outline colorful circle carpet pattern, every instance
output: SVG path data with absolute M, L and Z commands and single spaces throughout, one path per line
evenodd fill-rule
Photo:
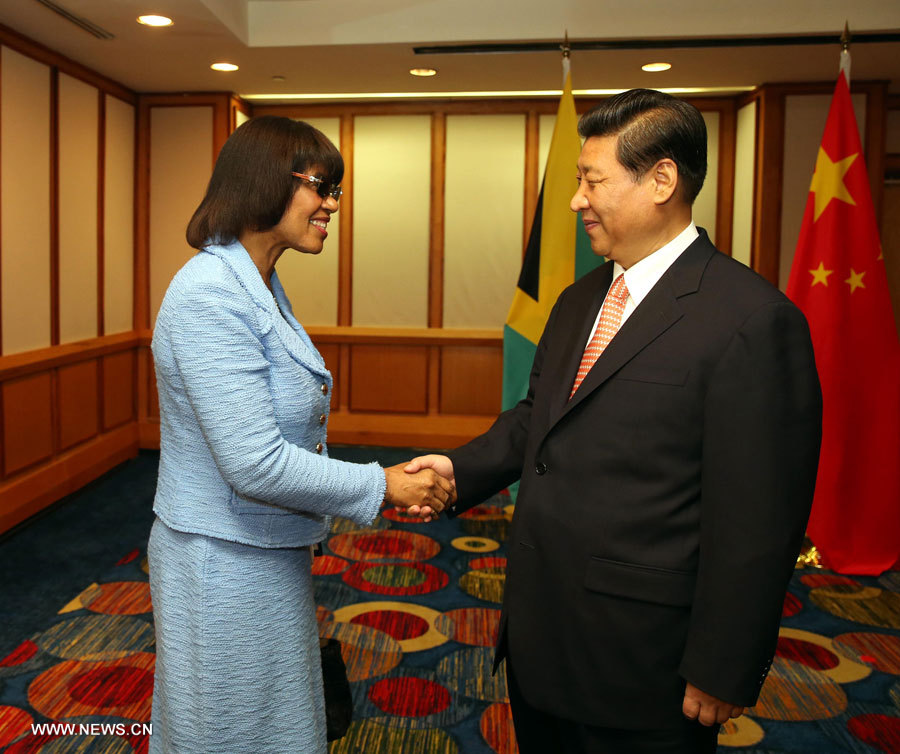
M 497 636 L 506 564 L 505 540 L 512 514 L 508 496 L 499 495 L 460 518 L 427 525 L 388 511 L 369 529 L 338 520 L 314 565 L 320 635 L 340 639 L 354 698 L 355 718 L 346 737 L 330 746 L 331 753 L 513 754 L 517 752 L 504 675 L 490 673 Z M 779 752 L 853 753 L 900 752 L 900 573 L 890 573 L 879 579 L 849 578 L 822 571 L 797 571 L 784 605 L 782 628 L 773 667 L 756 706 L 721 730 L 719 750 L 763 754 Z M 111 569 L 60 609 L 56 620 L 0 660 L 0 751 L 10 754 L 118 753 L 146 752 L 155 659 L 151 606 L 144 552 L 127 552 Z M 59 722 L 55 729 L 35 729 L 33 725 Z

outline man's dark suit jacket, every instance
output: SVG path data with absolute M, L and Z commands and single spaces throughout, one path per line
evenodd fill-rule
M 821 429 L 821 395 L 807 323 L 801 312 L 780 292 L 751 270 L 717 251 L 701 229 L 699 238 L 676 260 L 623 325 L 571 400 L 568 396 L 594 320 L 612 280 L 613 264 L 605 264 L 566 289 L 555 304 L 537 349 L 526 399 L 501 415 L 489 431 L 452 453 L 459 499 L 448 513 L 460 513 L 522 477 L 508 542 L 508 564 L 498 656 L 511 656 L 522 692 L 530 705 L 564 718 L 593 725 L 637 729 L 679 726 L 685 680 L 728 703 L 754 705 L 774 654 L 784 595 L 807 523 L 816 476 Z

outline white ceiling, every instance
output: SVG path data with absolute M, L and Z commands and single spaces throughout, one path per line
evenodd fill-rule
M 139 92 L 228 91 L 251 95 L 557 90 L 560 86 L 559 54 L 552 52 L 481 55 L 414 55 L 415 45 L 490 42 L 559 41 L 567 30 L 572 40 L 697 38 L 824 33 L 838 35 L 846 19 L 854 32 L 900 32 L 900 0 L 634 0 L 55 0 L 67 10 L 98 25 L 115 35 L 113 40 L 99 40 L 33 0 L 0 0 L 1 23 Z M 829 81 L 837 74 L 839 45 L 666 50 L 663 42 L 657 50 L 573 52 L 573 82 L 576 89 L 619 89 L 633 86 L 739 88 L 780 81 Z M 890 80 L 892 91 L 900 91 L 900 42 L 854 45 L 853 78 Z M 135 23 L 137 15 L 153 12 L 172 16 L 175 26 L 156 30 Z M 659 60 L 673 63 L 672 70 L 658 75 L 641 72 L 640 64 Z M 222 59 L 240 65 L 239 72 L 224 74 L 211 71 L 208 65 Z M 409 67 L 437 67 L 439 75 L 426 79 L 411 77 Z

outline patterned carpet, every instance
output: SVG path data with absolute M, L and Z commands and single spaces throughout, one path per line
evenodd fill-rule
M 504 577 L 506 536 L 511 510 L 508 497 L 501 495 L 456 520 L 423 525 L 386 512 L 373 528 L 362 530 L 339 520 L 315 565 L 321 634 L 341 639 L 355 702 L 355 720 L 347 736 L 331 746 L 331 753 L 401 754 L 510 754 L 516 750 L 503 675 L 489 675 Z M 900 752 L 900 571 L 876 579 L 839 577 L 826 571 L 806 570 L 796 572 L 786 603 L 778 654 L 758 705 L 741 719 L 726 726 L 720 737 L 720 751 L 767 753 Z M 121 753 L 146 751 L 151 702 L 154 644 L 144 549 L 126 552 L 61 609 L 49 626 L 24 640 L 0 662 L 0 750 L 8 754 Z M 75 723 L 74 729 L 34 732 L 32 723 Z

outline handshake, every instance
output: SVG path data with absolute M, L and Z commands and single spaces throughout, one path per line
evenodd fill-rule
M 405 464 L 384 468 L 386 480 L 385 504 L 393 506 L 396 511 L 412 516 L 417 516 L 426 522 L 437 518 L 446 506 L 453 504 L 457 498 L 452 461 L 447 456 L 432 454 L 415 458 Z

